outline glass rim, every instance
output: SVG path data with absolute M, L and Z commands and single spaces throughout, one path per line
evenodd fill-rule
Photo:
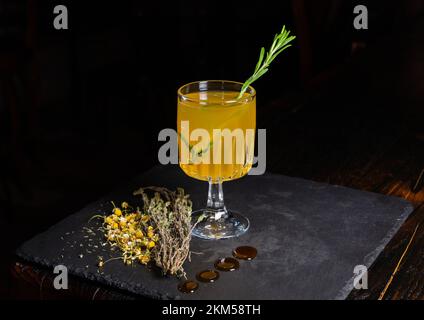
M 199 81 L 193 81 L 185 84 L 180 87 L 177 91 L 178 97 L 184 101 L 196 103 L 201 103 L 202 101 L 201 99 L 197 99 L 189 98 L 187 94 L 183 93 L 183 89 L 191 85 L 205 83 L 225 83 L 235 85 L 243 86 L 244 84 L 236 81 L 226 80 L 203 80 Z M 256 96 L 256 90 L 251 86 L 249 86 L 245 93 L 249 95 L 239 100 L 234 99 L 228 100 L 223 100 L 222 105 L 231 105 L 235 104 L 246 103 L 253 100 Z M 205 90 L 205 92 L 207 91 L 209 90 Z M 198 91 L 201 92 L 201 90 Z

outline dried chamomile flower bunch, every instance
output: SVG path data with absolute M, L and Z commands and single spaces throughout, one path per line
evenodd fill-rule
M 175 192 L 165 188 L 155 187 L 148 187 L 142 188 L 134 192 L 134 195 L 141 195 L 144 202 L 144 212 L 151 218 L 158 236 L 158 241 L 153 254 L 157 266 L 161 268 L 164 274 L 168 274 L 180 276 L 185 276 L 183 264 L 189 256 L 190 250 L 191 233 L 193 227 L 191 223 L 192 202 L 189 199 L 189 195 L 185 194 L 183 189 L 179 188 Z M 149 198 L 148 191 L 153 192 L 153 196 Z
M 117 246 L 122 253 L 122 259 L 124 263 L 129 265 L 137 261 L 145 265 L 151 260 L 152 254 L 158 240 L 158 236 L 155 232 L 150 220 L 149 216 L 143 213 L 138 209 L 133 209 L 127 202 L 123 202 L 120 207 L 116 207 L 112 201 L 113 207 L 112 214 L 105 216 L 93 216 L 104 219 L 103 226 L 107 242 L 112 246 Z M 106 262 L 101 259 L 99 262 L 99 267 L 102 267 Z

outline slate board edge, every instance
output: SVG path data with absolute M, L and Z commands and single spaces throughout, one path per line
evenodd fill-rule
M 404 210 L 397 222 L 392 228 L 386 235 L 380 243 L 378 247 L 367 255 L 365 257 L 364 265 L 368 268 L 370 268 L 372 264 L 382 252 L 386 246 L 409 216 L 414 209 L 413 205 L 408 201 L 404 200 L 407 205 Z M 334 300 L 345 300 L 353 289 L 354 289 L 353 282 L 355 278 L 354 274 L 351 279 L 349 279 L 345 285 L 336 296 Z
M 175 300 L 175 297 L 163 294 L 156 290 L 147 289 L 146 287 L 142 286 L 135 286 L 128 282 L 116 279 L 112 276 L 108 277 L 109 280 L 105 277 L 92 273 L 85 273 L 75 268 L 69 267 L 68 271 L 71 275 L 79 278 L 84 281 L 93 281 L 112 288 L 112 290 L 119 290 L 142 297 L 154 300 Z M 16 255 L 20 258 L 24 260 L 37 265 L 44 268 L 51 269 L 52 265 L 44 260 L 37 257 L 29 256 L 20 248 L 16 251 Z

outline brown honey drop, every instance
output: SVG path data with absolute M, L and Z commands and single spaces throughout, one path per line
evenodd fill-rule
M 222 258 L 216 261 L 214 265 L 216 269 L 220 270 L 221 271 L 233 271 L 239 268 L 239 262 L 235 259 L 231 257 L 225 257 L 227 258 Z
M 233 256 L 239 259 L 246 260 L 250 260 L 254 259 L 257 255 L 257 249 L 253 247 L 249 246 L 240 246 L 233 250 Z
M 199 286 L 197 282 L 190 280 L 188 280 L 178 285 L 178 290 L 184 293 L 193 293 L 198 289 L 198 285 Z
M 202 282 L 207 282 L 211 283 L 217 281 L 215 280 L 219 279 L 219 272 L 214 270 L 206 270 L 199 272 L 196 276 L 198 280 Z

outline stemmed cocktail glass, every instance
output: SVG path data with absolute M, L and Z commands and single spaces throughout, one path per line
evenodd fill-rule
M 243 84 L 236 82 L 220 80 L 202 81 L 186 84 L 178 90 L 178 115 L 177 124 L 179 140 L 179 164 L 183 171 L 189 176 L 209 183 L 209 188 L 206 208 L 192 212 L 192 222 L 200 221 L 193 230 L 193 235 L 205 239 L 216 239 L 236 237 L 246 232 L 249 227 L 249 220 L 238 212 L 225 208 L 222 182 L 240 178 L 247 174 L 251 168 L 253 163 L 256 122 L 256 94 L 253 88 L 249 87 L 242 96 L 238 97 Z

